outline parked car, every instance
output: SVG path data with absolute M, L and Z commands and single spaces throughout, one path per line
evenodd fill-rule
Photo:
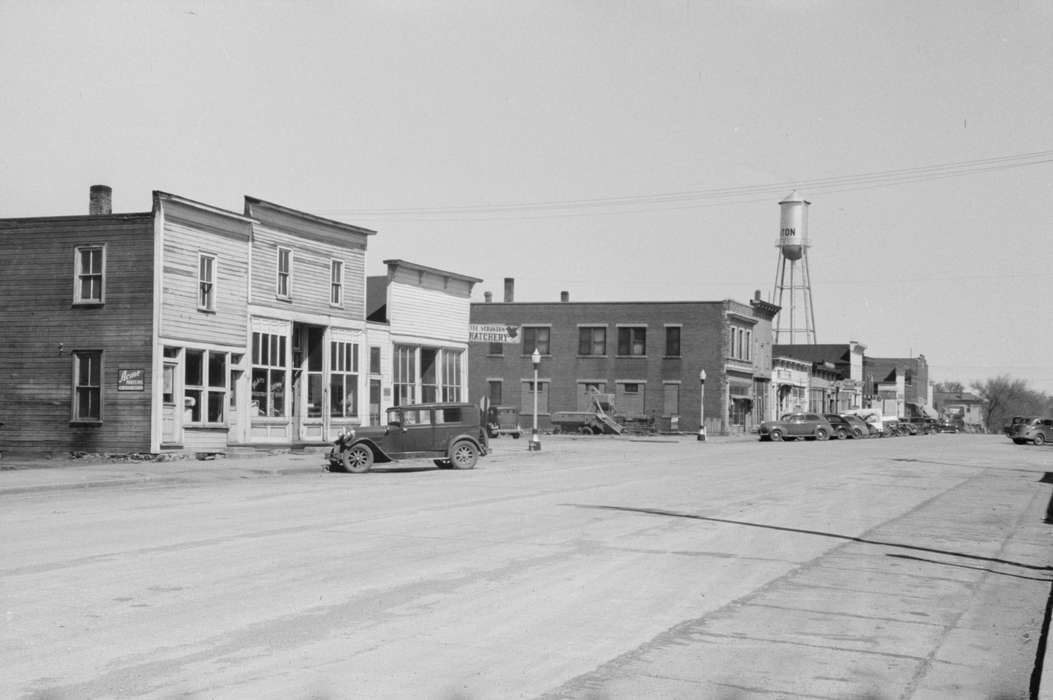
M 487 412 L 487 425 L 488 437 L 493 438 L 498 437 L 502 434 L 510 434 L 513 438 L 518 439 L 523 431 L 520 424 L 520 417 L 518 408 L 511 406 L 491 406 Z
M 935 432 L 944 433 L 958 433 L 960 430 L 959 426 L 955 421 L 944 418 L 937 422 L 934 427 Z
M 1016 423 L 1013 430 L 1008 437 L 1016 444 L 1024 444 L 1029 442 L 1039 446 L 1044 444 L 1053 438 L 1053 419 L 1047 418 L 1033 418 L 1026 422 L 1020 422 Z
M 436 466 L 463 469 L 474 469 L 479 457 L 489 453 L 486 425 L 479 407 L 469 403 L 438 403 L 401 406 L 387 409 L 387 426 L 362 427 L 341 435 L 327 455 L 330 471 L 368 472 L 375 463 L 388 463 L 410 459 L 431 458 Z
M 857 437 L 853 425 L 840 415 L 831 413 L 823 416 L 831 424 L 832 430 L 831 437 L 839 439 L 848 439 Z
M 827 419 L 820 415 L 809 413 L 793 413 L 784 415 L 777 421 L 764 421 L 759 428 L 760 441 L 778 441 L 799 439 L 826 440 L 835 432 Z
M 1013 416 L 1008 424 L 1003 427 L 1003 431 L 1005 435 L 1011 438 L 1016 431 L 1017 426 L 1023 424 L 1029 424 L 1038 417 L 1032 416 Z
M 866 422 L 858 416 L 849 414 L 839 416 L 851 426 L 852 434 L 851 436 L 855 438 L 866 438 L 871 436 L 871 432 Z

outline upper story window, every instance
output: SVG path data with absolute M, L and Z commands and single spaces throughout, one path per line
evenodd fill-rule
M 748 361 L 752 361 L 752 331 L 736 326 L 729 327 L 730 334 L 729 341 L 728 356 L 734 359 Z
M 524 326 L 522 330 L 523 343 L 522 348 L 522 355 L 532 355 L 535 349 L 542 355 L 550 355 L 550 344 L 551 328 L 547 326 Z
M 646 355 L 646 336 L 647 328 L 644 326 L 634 326 L 630 327 L 618 327 L 618 349 L 617 354 L 621 356 L 642 356 Z
M 276 296 L 283 299 L 287 299 L 291 297 L 291 280 L 292 250 L 285 248 L 278 248 L 277 253 L 276 276 Z
M 665 326 L 665 356 L 670 357 L 681 357 L 681 333 L 682 327 L 678 325 L 672 326 Z
M 343 303 L 343 262 L 338 260 L 331 260 L 331 280 L 330 285 L 331 291 L 330 304 L 336 306 L 341 306 Z
M 488 353 L 490 355 L 500 356 L 504 354 L 504 347 L 503 343 L 499 342 L 489 342 Z
M 101 359 L 102 351 L 94 350 L 87 351 L 74 351 L 73 356 L 74 369 L 72 419 L 76 422 L 101 422 L 101 388 L 102 384 Z
M 100 245 L 92 246 L 78 246 L 75 250 L 75 267 L 76 275 L 75 282 L 74 303 L 83 304 L 101 304 L 104 300 L 105 247 Z
M 606 355 L 606 327 L 602 326 L 594 327 L 589 327 L 583 326 L 579 328 L 579 341 L 578 354 L 584 356 L 601 356 Z
M 199 310 L 214 311 L 216 295 L 215 283 L 216 279 L 216 256 L 203 253 L 199 255 L 198 291 L 198 306 Z

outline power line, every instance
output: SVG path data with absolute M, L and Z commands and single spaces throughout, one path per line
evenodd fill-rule
M 497 204 L 471 204 L 454 206 L 377 209 L 349 209 L 325 210 L 321 213 L 374 218 L 417 218 L 459 220 L 497 215 L 516 218 L 562 217 L 616 213 L 641 213 L 662 209 L 679 209 L 765 201 L 789 188 L 803 189 L 811 193 L 834 193 L 892 186 L 986 173 L 1053 163 L 1053 149 L 1029 153 L 892 170 L 774 183 L 628 196 Z

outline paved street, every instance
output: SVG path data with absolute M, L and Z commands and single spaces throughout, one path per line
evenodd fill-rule
M 939 435 L 828 443 L 697 442 L 691 437 L 650 439 L 545 437 L 541 453 L 527 453 L 525 440 L 502 438 L 474 472 L 421 468 L 359 475 L 323 473 L 317 457 L 299 455 L 197 462 L 102 464 L 19 470 L 10 458 L 0 462 L 0 610 L 1 698 L 78 698 L 582 698 L 1028 698 L 1050 591 L 1051 527 L 1045 521 L 1053 487 L 1053 449 L 1016 446 L 999 436 Z

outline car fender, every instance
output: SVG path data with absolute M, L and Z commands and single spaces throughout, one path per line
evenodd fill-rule
M 347 448 L 358 445 L 365 445 L 372 451 L 375 463 L 385 463 L 393 461 L 391 457 L 386 453 L 372 440 L 368 438 L 361 438 L 353 441 L 347 445 Z
M 446 448 L 447 455 L 455 443 L 463 440 L 472 443 L 476 448 L 481 456 L 484 456 L 488 454 L 488 450 L 487 445 L 471 434 L 463 433 L 450 438 L 447 443 Z

